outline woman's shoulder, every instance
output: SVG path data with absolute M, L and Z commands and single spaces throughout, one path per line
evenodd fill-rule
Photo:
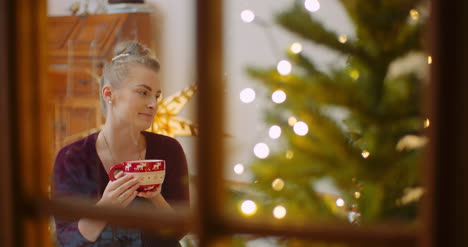
M 98 133 L 99 132 L 95 132 L 95 133 L 89 135 L 85 137 L 68 144 L 61 148 L 57 155 L 57 157 L 64 156 L 64 155 L 68 157 L 74 154 L 82 156 L 87 153 L 89 153 L 95 149 L 96 138 Z

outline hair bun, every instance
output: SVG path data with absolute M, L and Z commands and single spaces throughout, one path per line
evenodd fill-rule
M 128 54 L 136 56 L 151 56 L 151 51 L 146 47 L 140 43 L 136 41 L 130 40 L 132 41 L 126 41 L 120 42 L 115 46 L 114 51 L 114 56 L 118 56 L 118 55 L 127 53 Z

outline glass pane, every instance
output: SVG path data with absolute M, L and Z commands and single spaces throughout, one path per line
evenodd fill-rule
M 427 140 L 423 129 L 430 127 L 430 121 L 421 110 L 421 101 L 431 57 L 424 51 L 424 26 L 427 21 L 427 6 L 424 1 L 339 1 L 335 0 L 267 1 L 245 1 L 227 0 L 224 11 L 225 28 L 224 37 L 225 69 L 227 81 L 226 109 L 227 155 L 225 162 L 226 185 L 230 198 L 226 207 L 230 214 L 245 218 L 283 222 L 310 223 L 325 220 L 354 224 L 394 221 L 412 222 L 418 219 L 418 205 L 423 194 L 421 166 L 421 153 Z
M 56 161 L 51 166 L 51 198 L 68 200 L 72 202 L 78 198 L 88 200 L 89 205 L 129 208 L 138 212 L 146 208 L 155 211 L 167 210 L 186 213 L 195 198 L 190 177 L 194 173 L 195 137 L 197 129 L 194 119 L 197 87 L 194 83 L 194 5 L 183 1 L 74 1 L 48 0 L 49 28 L 49 51 L 48 80 L 51 96 L 50 105 L 54 138 L 51 142 L 51 149 Z M 153 236 L 137 229 L 83 219 L 67 220 L 61 217 L 51 219 L 51 233 L 57 244 L 75 246 L 96 239 L 100 246 L 108 246 L 118 243 L 128 246 L 138 246 L 142 244 L 175 246 L 186 231 L 176 236 L 165 231 Z
M 260 236 L 248 234 L 237 234 L 221 239 L 211 246 L 236 247 L 351 247 L 355 246 L 366 247 L 389 247 L 394 245 L 381 244 L 369 242 L 363 243 L 347 243 L 334 243 L 322 241 L 316 241 L 298 238 L 289 237 L 267 236 Z M 187 242 L 186 246 L 197 246 L 195 241 Z

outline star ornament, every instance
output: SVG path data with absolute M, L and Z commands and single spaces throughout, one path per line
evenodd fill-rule
M 188 120 L 177 116 L 184 108 L 191 99 L 197 90 L 197 86 L 194 84 L 189 87 L 166 98 L 161 97 L 158 101 L 158 110 L 154 118 L 151 126 L 148 131 L 155 133 L 173 137 L 176 136 L 196 136 L 198 133 L 198 129 L 195 124 Z

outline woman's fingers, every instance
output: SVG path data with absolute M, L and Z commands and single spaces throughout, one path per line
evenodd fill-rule
M 132 189 L 132 187 L 136 186 L 136 188 L 132 190 L 135 191 L 138 187 L 138 178 L 132 178 L 123 183 L 117 188 L 113 191 L 118 195 L 120 195 L 122 194 L 128 190 Z
M 120 177 L 113 181 L 110 181 L 109 185 L 108 183 L 109 189 L 110 191 L 118 189 L 121 185 L 129 181 L 134 177 L 128 174 L 124 174 L 120 176 Z

